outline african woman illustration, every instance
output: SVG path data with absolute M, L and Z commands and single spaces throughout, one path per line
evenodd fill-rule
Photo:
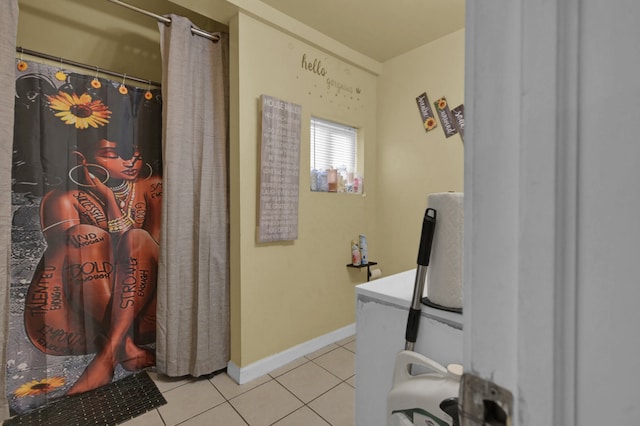
M 140 148 L 131 141 L 135 138 L 118 139 L 110 131 L 104 105 L 90 104 L 90 99 L 60 95 L 57 117 L 77 128 L 77 141 L 71 155 L 76 164 L 68 169 L 66 183 L 46 191 L 40 205 L 41 228 L 46 242 L 46 249 L 35 271 L 25 299 L 24 323 L 27 336 L 37 349 L 48 355 L 63 355 L 96 354 L 66 394 L 81 393 L 111 382 L 118 364 L 129 372 L 154 365 L 155 354 L 143 345 L 155 342 L 156 287 L 162 190 L 161 177 L 154 174 L 153 166 L 143 160 Z M 55 113 L 56 97 L 49 96 L 50 107 Z

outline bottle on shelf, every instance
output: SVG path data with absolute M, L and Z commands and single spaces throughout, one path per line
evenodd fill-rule
M 352 240 L 351 244 L 352 264 L 352 265 L 357 266 L 361 265 L 361 258 L 360 251 L 357 240 Z
M 359 235 L 359 236 L 361 264 L 363 265 L 367 265 L 368 263 L 368 249 L 367 245 L 366 236 L 362 234 Z

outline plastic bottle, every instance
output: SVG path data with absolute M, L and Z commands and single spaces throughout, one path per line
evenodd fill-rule
M 337 192 L 342 192 L 340 193 L 346 192 L 347 178 L 347 172 L 345 167 L 339 167 L 337 170 L 337 177 L 338 181 L 337 186 Z
M 361 177 L 356 175 L 355 177 L 354 177 L 352 189 L 353 187 L 353 192 L 359 194 L 362 192 Z
M 328 192 L 337 192 L 338 184 L 338 177 L 337 170 L 335 169 L 330 169 L 328 172 Z
M 365 235 L 361 234 L 359 236 L 360 246 L 361 264 L 363 265 L 367 265 L 368 263 L 368 250 L 367 243 Z
M 423 418 L 422 422 L 410 423 L 408 424 L 422 424 L 457 425 L 458 423 L 444 410 L 443 403 L 450 403 L 452 398 L 457 398 L 459 393 L 460 380 L 463 370 L 462 366 L 457 364 L 451 364 L 445 367 L 430 359 L 418 353 L 411 351 L 402 351 L 397 355 L 392 388 L 387 399 L 387 410 L 388 419 L 387 424 L 404 424 L 398 422 L 402 418 L 409 419 L 405 414 L 413 415 L 413 421 L 419 420 L 415 417 Z M 410 365 L 426 372 L 414 375 L 409 373 Z
M 328 192 L 328 180 L 327 171 L 319 171 L 318 173 L 317 190 L 321 192 Z
M 352 265 L 357 266 L 361 265 L 361 260 L 360 251 L 357 240 L 352 240 L 351 244 L 352 264 Z
M 345 190 L 350 193 L 353 192 L 354 179 L 354 175 L 353 171 L 348 171 L 347 176 L 347 181 Z

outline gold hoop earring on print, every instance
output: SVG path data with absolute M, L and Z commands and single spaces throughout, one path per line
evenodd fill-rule
M 102 166 L 95 164 L 88 164 L 84 165 L 77 165 L 71 168 L 68 173 L 69 179 L 76 185 L 81 187 L 85 187 L 89 188 L 97 186 L 94 185 L 83 184 L 73 178 L 73 172 L 77 169 L 83 167 L 94 167 L 100 169 L 104 172 L 106 176 L 104 180 L 105 181 L 101 181 L 102 184 L 106 184 L 110 177 L 109 171 Z M 95 175 L 91 175 L 92 177 Z
M 148 180 L 153 174 L 153 168 L 151 164 L 147 162 L 144 164 L 149 168 L 149 172 L 148 176 L 140 179 Z

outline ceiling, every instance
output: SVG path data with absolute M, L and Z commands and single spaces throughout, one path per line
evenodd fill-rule
M 167 0 L 225 24 L 241 9 L 260 15 L 264 5 L 282 13 L 316 30 L 350 48 L 379 62 L 383 62 L 448 34 L 464 28 L 465 14 L 465 0 Z M 128 1 L 151 2 L 154 0 L 130 0 Z
M 381 63 L 464 27 L 465 13 L 465 0 L 261 0 L 262 2 L 319 31 L 345 45 Z

